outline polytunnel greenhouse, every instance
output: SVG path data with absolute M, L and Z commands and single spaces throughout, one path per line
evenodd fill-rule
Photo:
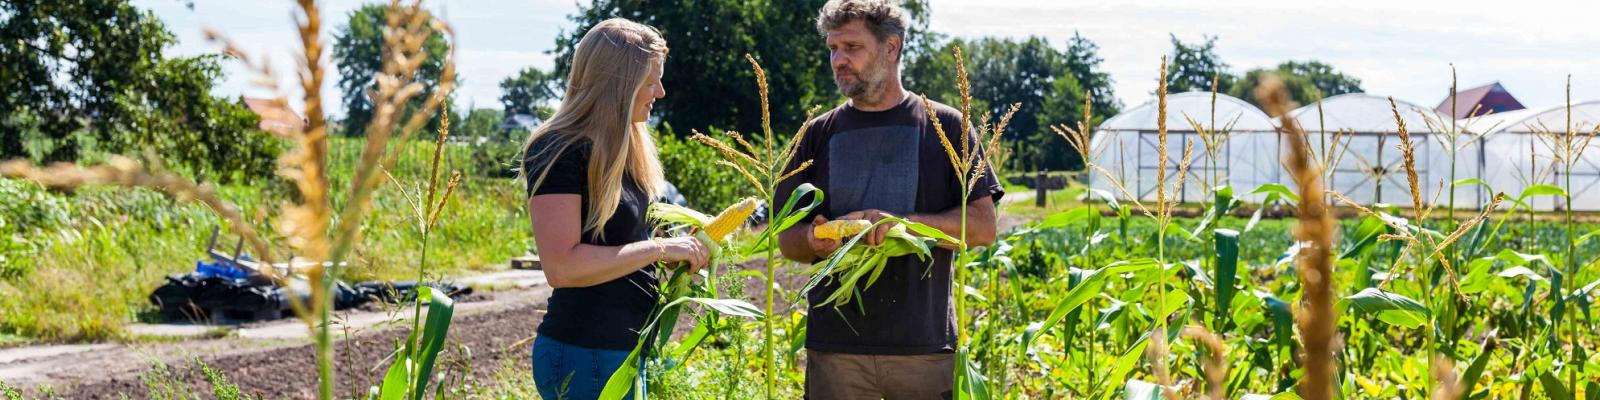
M 1361 205 L 1385 203 L 1407 208 L 1414 205 L 1401 151 L 1396 112 L 1404 122 L 1415 150 L 1415 167 L 1424 203 L 1436 201 L 1443 207 L 1452 199 L 1448 193 L 1441 193 L 1453 181 L 1479 177 L 1481 152 L 1469 133 L 1450 135 L 1463 130 L 1451 127 L 1452 119 L 1429 108 L 1398 100 L 1391 105 L 1390 99 L 1361 93 L 1352 93 L 1325 98 L 1320 104 L 1310 104 L 1289 113 L 1307 133 L 1308 144 L 1320 162 L 1326 166 L 1326 187 Z M 1476 208 L 1484 195 L 1480 186 L 1464 186 L 1457 189 L 1454 205 L 1459 208 Z
M 1600 100 L 1572 105 L 1569 131 L 1567 107 L 1514 111 L 1455 121 L 1429 108 L 1398 100 L 1392 107 L 1388 98 L 1359 93 L 1336 96 L 1293 110 L 1289 115 L 1303 127 L 1314 156 L 1330 167 L 1325 178 L 1329 188 L 1362 205 L 1385 203 L 1409 209 L 1414 205 L 1400 150 L 1395 111 L 1399 112 L 1416 150 L 1416 168 L 1424 202 L 1439 207 L 1480 208 L 1489 202 L 1494 190 L 1514 197 L 1535 184 L 1566 186 L 1566 132 L 1572 132 L 1573 150 L 1588 144 L 1570 171 L 1574 210 L 1600 211 L 1600 141 L 1585 142 L 1600 121 Z M 1193 142 L 1194 153 L 1188 177 L 1177 200 L 1181 202 L 1205 202 L 1209 186 L 1232 185 L 1236 196 L 1246 201 L 1260 201 L 1262 196 L 1249 194 L 1263 183 L 1293 185 L 1281 164 L 1284 146 L 1275 120 L 1241 99 L 1207 92 L 1191 92 L 1168 96 L 1166 123 L 1168 134 L 1167 182 L 1176 179 L 1184 147 Z M 1152 100 L 1109 118 L 1094 130 L 1091 161 L 1105 170 L 1088 174 L 1089 187 L 1126 199 L 1113 180 L 1144 202 L 1155 200 L 1159 165 L 1159 104 Z M 1565 209 L 1561 199 L 1544 195 L 1529 202 L 1537 210 Z M 1208 154 L 1204 136 L 1227 137 Z
M 1600 100 L 1572 104 L 1569 115 L 1567 106 L 1539 110 L 1529 109 L 1489 115 L 1465 122 L 1469 130 L 1479 132 L 1483 156 L 1483 182 L 1495 190 L 1514 197 L 1530 186 L 1542 184 L 1568 187 L 1569 178 L 1574 211 L 1600 211 L 1600 142 L 1587 142 L 1600 123 Z M 1551 196 L 1533 197 L 1529 204 L 1537 210 L 1566 209 L 1562 199 Z M 1582 155 L 1574 158 L 1569 176 L 1566 155 L 1570 140 L 1572 153 Z
M 1201 202 L 1209 186 L 1232 184 L 1237 195 L 1247 200 L 1256 200 L 1247 193 L 1261 184 L 1280 181 L 1282 167 L 1277 156 L 1281 142 L 1271 118 L 1252 105 L 1234 97 L 1206 92 L 1189 92 L 1168 96 L 1166 123 L 1168 133 L 1167 180 L 1171 183 L 1176 177 L 1185 146 L 1192 142 L 1194 153 L 1188 179 L 1178 197 L 1179 202 Z M 1158 102 L 1153 100 L 1125 111 L 1101 123 L 1096 129 L 1090 147 L 1093 151 L 1090 161 L 1104 169 L 1105 173 L 1089 173 L 1089 187 L 1115 194 L 1119 198 L 1126 198 L 1106 174 L 1143 201 L 1155 201 L 1160 166 L 1158 124 L 1160 110 Z M 1230 139 L 1213 149 L 1209 158 L 1202 135 L 1213 133 Z

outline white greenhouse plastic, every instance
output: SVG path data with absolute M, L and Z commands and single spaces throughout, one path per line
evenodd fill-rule
M 1534 184 L 1565 186 L 1569 176 L 1560 158 L 1569 117 L 1568 107 L 1521 110 L 1459 120 L 1412 103 L 1397 100 L 1395 104 L 1416 148 L 1416 166 L 1425 202 L 1444 207 L 1451 202 L 1451 182 L 1476 179 L 1484 185 L 1467 183 L 1456 187 L 1453 202 L 1458 209 L 1478 209 L 1488 204 L 1492 195 L 1489 188 L 1513 198 Z M 1174 180 L 1185 144 L 1192 142 L 1196 150 L 1179 202 L 1203 202 L 1209 185 L 1232 185 L 1236 197 L 1255 203 L 1264 196 L 1249 193 L 1267 182 L 1295 187 L 1281 166 L 1285 148 L 1275 120 L 1241 99 L 1207 92 L 1190 92 L 1168 96 L 1167 117 L 1168 143 L 1167 180 Z M 1408 209 L 1414 206 L 1399 146 L 1398 127 L 1388 98 L 1359 93 L 1330 97 L 1321 102 L 1296 109 L 1289 113 L 1304 129 L 1314 154 L 1333 165 L 1327 179 L 1328 187 L 1363 205 L 1385 203 Z M 1100 123 L 1091 142 L 1093 161 L 1142 201 L 1155 201 L 1158 172 L 1158 103 L 1151 100 Z M 1590 142 L 1570 172 L 1574 211 L 1600 211 L 1600 139 Z M 1570 130 L 1579 146 L 1600 125 L 1600 100 L 1573 104 L 1570 109 Z M 1206 157 L 1200 130 L 1227 132 L 1228 140 L 1217 152 L 1214 163 Z M 1088 173 L 1089 187 L 1127 199 L 1101 172 Z M 1529 202 L 1538 211 L 1566 209 L 1561 199 L 1542 195 Z
M 1471 121 L 1468 128 L 1482 133 L 1481 144 L 1483 155 L 1483 181 L 1495 190 L 1514 197 L 1530 186 L 1546 184 L 1565 187 L 1568 177 L 1565 164 L 1561 160 L 1568 127 L 1569 114 L 1566 105 L 1542 110 L 1522 110 L 1484 116 Z M 1572 167 L 1570 179 L 1574 210 L 1587 211 L 1600 210 L 1600 141 L 1594 141 L 1581 151 L 1582 156 Z M 1600 100 L 1572 104 L 1570 115 L 1570 124 L 1576 146 L 1581 146 L 1600 122 Z M 1563 200 L 1550 196 L 1534 197 L 1530 204 L 1537 210 L 1564 209 Z
M 1451 181 L 1449 138 L 1445 133 L 1453 121 L 1449 117 L 1413 103 L 1396 100 L 1392 105 L 1389 98 L 1359 93 L 1332 96 L 1322 101 L 1320 111 L 1316 103 L 1292 111 L 1291 115 L 1308 134 L 1308 141 L 1315 154 L 1330 165 L 1327 187 L 1360 204 L 1388 203 L 1404 208 L 1413 208 L 1413 202 L 1400 144 L 1396 112 L 1404 122 L 1415 150 L 1416 168 L 1424 202 L 1437 201 L 1440 207 L 1448 203 L 1448 194 L 1439 194 Z M 1456 137 L 1457 148 L 1455 176 L 1457 180 L 1478 177 L 1479 150 L 1470 140 L 1470 133 Z M 1455 203 L 1458 208 L 1476 208 L 1482 194 L 1479 186 L 1458 187 Z
M 1219 94 L 1214 98 L 1210 92 L 1189 92 L 1168 96 L 1166 123 L 1168 134 L 1167 182 L 1174 182 L 1183 152 L 1188 143 L 1193 143 L 1194 153 L 1189 175 L 1178 200 L 1184 202 L 1200 202 L 1208 191 L 1205 186 L 1232 184 L 1237 195 L 1243 196 L 1261 183 L 1277 182 L 1282 171 L 1276 156 L 1258 157 L 1262 154 L 1277 154 L 1279 139 L 1271 119 L 1255 107 L 1237 98 Z M 1155 201 L 1159 166 L 1158 135 L 1159 103 L 1154 100 L 1125 111 L 1103 122 L 1098 126 L 1091 142 L 1091 159 L 1143 201 Z M 1227 132 L 1232 139 L 1216 151 L 1214 164 L 1205 157 L 1205 145 L 1196 126 L 1209 131 Z M 1118 198 L 1127 199 L 1100 172 L 1089 173 L 1089 187 L 1115 194 Z

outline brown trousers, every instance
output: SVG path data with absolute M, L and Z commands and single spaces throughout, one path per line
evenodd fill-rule
M 953 394 L 955 358 L 953 353 L 897 356 L 828 353 L 807 349 L 806 385 L 806 399 L 817 400 L 902 400 L 951 399 Z

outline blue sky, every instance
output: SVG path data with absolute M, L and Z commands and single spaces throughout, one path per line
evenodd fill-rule
M 1447 94 L 1451 62 L 1456 65 L 1463 88 L 1499 81 L 1530 108 L 1562 105 L 1566 75 L 1572 74 L 1574 101 L 1600 99 L 1600 32 L 1590 20 L 1600 9 L 1600 3 L 1572 1 L 1527 1 L 1486 4 L 1458 1 L 1357 0 L 1334 2 L 1168 1 L 932 0 L 931 29 L 959 37 L 1040 35 L 1061 47 L 1075 30 L 1098 43 L 1120 100 L 1131 106 L 1152 99 L 1159 58 L 1170 50 L 1169 32 L 1193 43 L 1205 35 L 1219 35 L 1218 52 L 1235 74 L 1287 60 L 1318 59 L 1362 79 L 1366 91 L 1432 107 Z M 572 28 L 565 17 L 578 9 L 574 0 L 472 0 L 432 2 L 431 6 L 456 28 L 459 41 L 457 65 L 464 82 L 458 92 L 459 106 L 498 107 L 498 81 L 529 65 L 549 69 L 554 59 L 546 54 L 560 30 Z M 293 71 L 298 44 L 291 19 L 292 2 L 259 0 L 194 0 L 193 11 L 177 0 L 134 0 L 135 5 L 154 11 L 180 39 L 173 53 L 189 55 L 218 51 L 219 46 L 204 41 L 203 28 L 215 27 L 258 56 L 268 57 L 277 71 Z M 231 64 L 220 93 L 258 95 L 247 70 Z M 329 35 L 362 0 L 324 1 L 325 32 Z M 338 100 L 336 71 L 330 71 L 324 97 Z M 278 77 L 297 96 L 290 74 Z

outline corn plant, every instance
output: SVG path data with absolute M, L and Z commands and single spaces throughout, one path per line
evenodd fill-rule
M 1569 75 L 1566 87 L 1565 118 L 1563 126 L 1556 129 L 1541 124 L 1536 129 L 1536 133 L 1551 151 L 1557 168 L 1562 169 L 1562 189 L 1560 193 L 1564 223 L 1566 230 L 1565 251 L 1553 255 L 1561 264 L 1561 271 L 1552 271 L 1550 284 L 1555 303 L 1551 312 L 1552 326 L 1550 334 L 1551 347 L 1562 346 L 1559 336 L 1562 327 L 1566 326 L 1568 333 L 1567 344 L 1574 348 L 1570 353 L 1567 384 L 1564 390 L 1578 390 L 1578 376 L 1584 368 L 1583 350 L 1578 341 L 1578 325 L 1566 322 L 1567 295 L 1562 295 L 1565 280 L 1578 278 L 1580 261 L 1577 253 L 1579 241 L 1573 214 L 1573 193 L 1575 189 L 1572 180 L 1574 167 L 1583 162 L 1584 155 L 1595 137 L 1600 134 L 1600 123 L 1586 133 L 1574 126 L 1572 118 L 1571 78 Z M 1560 382 L 1558 378 L 1555 382 L 1546 384 L 1547 391 Z
M 669 347 L 669 341 L 675 329 L 682 306 L 693 302 L 724 315 L 758 319 L 766 318 L 760 309 L 742 300 L 717 298 L 716 277 L 717 265 L 727 257 L 725 240 L 736 230 L 744 225 L 760 203 L 755 199 L 747 198 L 729 207 L 713 218 L 688 208 L 664 203 L 652 204 L 648 213 L 650 219 L 657 221 L 669 230 L 693 229 L 695 237 L 712 251 L 708 277 L 702 285 L 696 285 L 686 267 L 677 267 L 659 287 L 660 296 L 657 304 L 648 315 L 638 341 L 619 369 L 611 375 L 601 393 L 602 399 L 622 399 L 631 389 L 639 399 L 646 393 L 645 380 L 640 375 L 641 366 L 649 362 L 648 358 L 658 358 L 667 361 L 669 370 L 683 364 L 706 338 L 718 323 L 715 313 L 701 314 L 698 325 L 683 343 Z
M 796 133 L 786 140 L 774 135 L 771 124 L 766 73 L 753 56 L 746 54 L 745 58 L 752 66 L 761 100 L 762 134 L 749 139 L 735 131 L 728 132 L 739 148 L 718 139 L 696 132 L 691 138 L 717 150 L 722 157 L 717 163 L 736 171 L 742 176 L 765 204 L 776 205 L 776 192 L 782 182 L 809 167 L 813 161 L 794 159 L 811 119 L 810 115 Z M 788 229 L 803 220 L 811 210 L 821 204 L 824 194 L 810 184 L 802 184 L 793 191 L 786 202 L 774 213 L 769 213 L 769 222 L 750 245 L 742 249 L 741 254 L 762 255 L 765 261 L 765 316 L 762 320 L 762 355 L 764 362 L 764 390 L 768 398 L 773 398 L 778 373 L 775 332 L 773 315 L 776 293 L 775 277 L 779 261 L 776 255 L 778 233 Z M 812 201 L 802 204 L 799 200 L 809 196 Z
M 955 391 L 958 398 L 989 398 L 990 392 L 987 381 L 973 362 L 971 350 L 967 348 L 971 315 L 967 310 L 968 272 L 964 264 L 968 258 L 967 235 L 968 200 L 981 177 L 999 167 L 990 163 L 991 159 L 984 150 L 1000 148 L 999 141 L 1010 120 L 1020 108 L 1020 104 L 1013 104 L 995 124 L 991 125 L 990 115 L 986 113 L 974 130 L 970 82 L 960 46 L 952 48 L 961 104 L 961 125 L 958 130 L 959 143 L 953 143 L 936 114 L 931 101 L 925 95 L 921 99 L 929 119 L 954 171 L 960 191 L 960 226 L 956 239 L 951 241 L 955 249 L 954 256 L 955 269 L 952 279 L 957 336 L 956 351 Z
M 410 332 L 392 355 L 393 360 L 382 381 L 373 391 L 371 398 L 384 400 L 421 399 L 429 383 L 437 356 L 443 350 L 453 312 L 453 300 L 446 294 L 421 284 L 427 279 L 429 240 L 445 207 L 461 181 L 461 172 L 453 170 L 447 182 L 440 182 L 440 167 L 445 145 L 449 136 L 449 113 L 442 113 L 441 123 L 437 133 L 426 185 L 411 192 L 385 169 L 385 174 L 411 205 L 415 225 L 421 236 L 421 254 L 417 265 L 416 281 L 418 285 Z M 422 308 L 425 303 L 428 309 L 424 323 Z

